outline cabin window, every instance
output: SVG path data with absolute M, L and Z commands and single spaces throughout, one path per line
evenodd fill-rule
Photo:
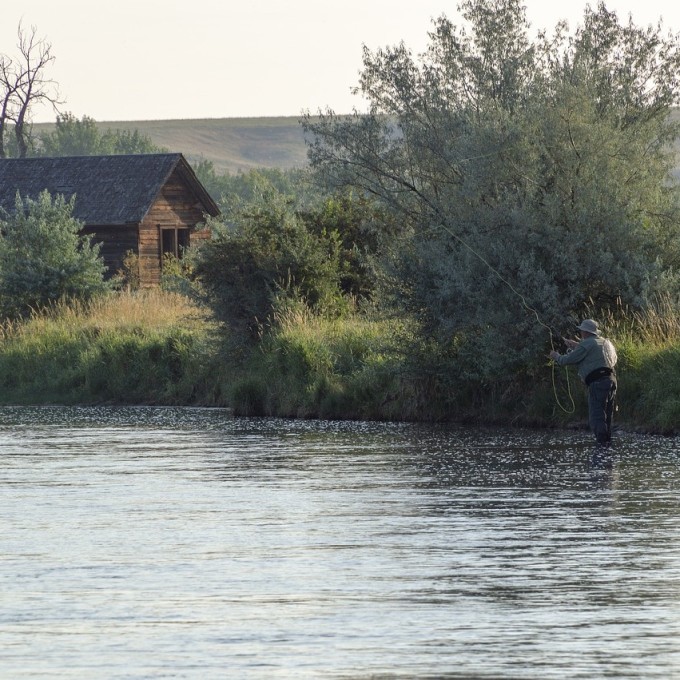
M 160 241 L 161 249 L 161 255 L 170 254 L 178 258 L 182 258 L 184 251 L 189 247 L 189 229 L 185 228 L 161 228 L 160 233 L 161 237 Z

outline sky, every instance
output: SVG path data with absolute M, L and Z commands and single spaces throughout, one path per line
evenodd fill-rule
M 300 116 L 302 112 L 330 108 L 339 114 L 365 108 L 361 99 L 351 93 L 361 70 L 363 45 L 373 50 L 403 42 L 417 55 L 425 50 L 433 19 L 444 14 L 455 23 L 461 23 L 457 0 L 343 0 L 339 3 L 316 0 L 125 0 L 103 3 L 91 0 L 23 0 L 4 8 L 0 31 L 0 53 L 15 58 L 19 22 L 50 42 L 55 60 L 46 74 L 58 83 L 63 104 L 60 111 L 104 121 L 128 121 L 276 116 Z M 665 32 L 680 33 L 680 3 L 670 0 L 607 0 L 605 5 L 624 21 L 631 12 L 636 25 L 656 25 L 661 18 Z M 581 21 L 586 0 L 524 0 L 532 27 L 552 29 L 560 19 L 566 19 L 572 29 Z M 49 108 L 35 110 L 33 122 L 53 122 L 56 114 Z

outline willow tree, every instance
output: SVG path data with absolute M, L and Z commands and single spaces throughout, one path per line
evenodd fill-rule
M 595 10 L 588 7 L 573 35 L 563 22 L 551 33 L 532 38 L 524 7 L 518 0 L 468 0 L 460 6 L 465 24 L 459 27 L 443 16 L 434 22 L 427 51 L 416 58 L 404 44 L 376 51 L 364 50 L 363 67 L 357 91 L 368 103 L 368 110 L 344 118 L 330 111 L 304 120 L 312 165 L 331 184 L 357 187 L 394 212 L 401 225 L 401 238 L 393 242 L 392 261 L 403 306 L 421 319 L 428 332 L 470 353 L 465 364 L 474 375 L 488 377 L 545 349 L 549 327 L 565 332 L 569 317 L 578 317 L 586 304 L 602 310 L 619 304 L 639 305 L 661 281 L 674 283 L 673 271 L 680 263 L 678 193 L 671 174 L 674 163 L 672 145 L 679 131 L 668 115 L 677 102 L 680 55 L 677 36 L 663 34 L 662 26 L 639 28 L 630 19 L 624 24 L 601 3 Z

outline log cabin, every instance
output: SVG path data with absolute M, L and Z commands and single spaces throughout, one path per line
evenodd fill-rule
M 217 217 L 221 212 L 181 153 L 40 158 L 0 159 L 0 207 L 9 212 L 14 210 L 17 191 L 24 198 L 36 198 L 45 189 L 53 195 L 62 194 L 67 200 L 75 195 L 74 217 L 83 223 L 82 234 L 92 236 L 93 243 L 101 243 L 101 254 L 107 269 L 107 277 L 119 272 L 128 253 L 138 256 L 140 286 L 152 287 L 159 284 L 165 253 L 181 257 L 185 249 L 210 236 L 205 226 L 206 215 Z

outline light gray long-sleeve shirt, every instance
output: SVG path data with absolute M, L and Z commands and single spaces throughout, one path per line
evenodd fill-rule
M 561 366 L 568 365 L 577 365 L 578 376 L 585 382 L 586 376 L 594 370 L 605 367 L 613 369 L 617 361 L 616 352 L 612 343 L 607 339 L 595 336 L 590 336 L 581 340 L 575 348 L 570 352 L 560 356 L 555 359 L 556 363 Z

